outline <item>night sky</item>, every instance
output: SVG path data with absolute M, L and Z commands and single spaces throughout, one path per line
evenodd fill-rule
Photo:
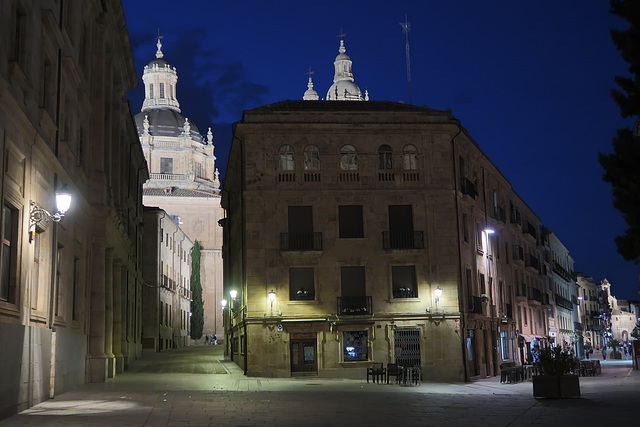
M 615 75 L 629 76 L 627 67 L 608 34 L 611 28 L 626 28 L 626 22 L 608 13 L 608 0 L 521 1 L 505 0 L 463 0 L 447 1 L 419 0 L 267 1 L 245 0 L 230 2 L 203 0 L 122 0 L 140 85 L 129 94 L 134 114 L 140 111 L 143 98 L 142 67 L 155 58 L 157 34 L 162 35 L 164 57 L 178 72 L 177 96 L 183 113 L 204 133 L 212 126 L 218 166 L 224 176 L 231 137 L 231 123 L 241 120 L 243 110 L 288 99 L 302 99 L 311 68 L 316 91 L 323 99 L 333 79 L 333 61 L 338 53 L 339 34 L 345 34 L 346 53 L 352 58 L 355 83 L 374 100 L 409 102 L 404 35 L 401 24 L 408 15 L 413 104 L 452 112 L 525 201 L 567 247 L 575 261 L 575 270 L 612 283 L 612 292 L 618 299 L 637 298 L 640 267 L 624 260 L 616 251 L 614 238 L 627 228 L 619 212 L 612 207 L 611 185 L 602 181 L 602 170 L 597 159 L 598 152 L 611 152 L 611 139 L 620 127 L 632 127 L 632 120 L 623 120 L 610 95 Z

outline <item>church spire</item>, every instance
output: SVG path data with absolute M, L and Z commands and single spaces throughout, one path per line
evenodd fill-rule
M 334 63 L 334 75 L 333 84 L 328 90 L 326 98 L 328 100 L 355 101 L 362 101 L 363 99 L 361 91 L 358 86 L 354 83 L 354 79 L 352 71 L 352 63 L 351 59 L 346 53 L 346 48 L 344 44 L 344 34 L 341 34 L 339 53 L 336 57 Z
M 308 88 L 305 92 L 303 96 L 303 100 L 319 100 L 319 97 L 317 93 L 313 88 L 314 87 L 312 79 L 312 75 L 315 73 L 310 68 L 308 72 L 306 73 L 308 76 L 308 82 L 307 86 Z
M 167 109 L 171 109 L 180 112 L 180 107 L 176 96 L 177 78 L 177 71 L 167 61 L 163 59 L 162 44 L 161 42 L 162 36 L 158 36 L 156 46 L 157 46 L 156 59 L 152 61 L 144 67 L 143 76 L 143 80 L 145 87 L 145 98 L 142 108 L 142 112 L 158 108 Z

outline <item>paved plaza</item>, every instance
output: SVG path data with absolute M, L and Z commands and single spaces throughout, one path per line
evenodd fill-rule
M 0 427 L 17 426 L 326 426 L 383 426 L 387 425 L 472 426 L 605 426 L 620 422 L 624 425 L 635 425 L 635 412 L 640 402 L 640 372 L 632 369 L 631 361 L 603 361 L 601 376 L 580 378 L 582 397 L 560 400 L 534 399 L 531 381 L 514 384 L 501 384 L 498 377 L 466 383 L 423 383 L 417 386 L 402 386 L 395 384 L 366 383 L 364 374 L 362 380 L 321 379 L 310 377 L 280 379 L 245 377 L 237 366 L 223 357 L 222 346 L 200 346 L 153 354 L 147 354 L 133 364 L 130 370 L 102 384 L 86 384 L 0 422 Z

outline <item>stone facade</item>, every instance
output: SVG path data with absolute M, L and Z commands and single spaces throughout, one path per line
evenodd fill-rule
M 144 185 L 143 202 L 145 206 L 161 208 L 176 220 L 180 227 L 192 242 L 198 241 L 201 246 L 201 280 L 204 308 L 204 334 L 223 335 L 222 312 L 219 302 L 222 298 L 222 230 L 217 223 L 225 214 L 220 205 L 220 188 L 219 173 L 215 166 L 213 136 L 210 127 L 206 135 L 202 135 L 195 124 L 182 114 L 177 97 L 178 70 L 163 59 L 162 45 L 158 39 L 156 57 L 144 69 L 145 99 L 140 113 L 135 116 L 140 142 L 149 167 L 150 178 Z
M 548 238 L 549 242 L 551 269 L 550 273 L 551 287 L 552 308 L 549 312 L 549 319 L 550 325 L 549 334 L 555 344 L 560 345 L 567 350 L 573 351 L 577 355 L 584 355 L 584 350 L 580 337 L 582 333 L 582 324 L 577 311 L 578 299 L 578 290 L 574 270 L 574 262 L 567 249 L 560 241 L 554 233 L 550 233 Z
M 238 297 L 226 315 L 229 354 L 249 375 L 286 376 L 302 374 L 362 378 L 372 362 L 414 364 L 422 367 L 423 379 L 457 381 L 498 374 L 501 362 L 521 362 L 527 355 L 517 350 L 534 334 L 547 335 L 545 308 L 548 302 L 542 264 L 544 248 L 540 221 L 450 113 L 391 102 L 286 101 L 247 111 L 235 127 L 222 202 L 228 216 L 224 221 L 225 290 L 237 289 Z
M 142 331 L 143 351 L 159 351 L 167 349 L 184 347 L 189 344 L 191 289 L 190 285 L 191 269 L 191 251 L 193 244 L 176 222 L 163 209 L 144 207 L 143 274 L 145 284 L 143 291 L 143 326 Z
M 0 342 L 3 358 L 3 374 L 0 378 L 0 418 L 22 410 L 86 382 L 101 382 L 123 371 L 129 362 L 141 355 L 141 258 L 142 184 L 148 177 L 145 160 L 137 142 L 135 128 L 125 93 L 137 83 L 121 2 L 115 0 L 68 2 L 45 0 L 37 2 L 10 0 L 0 4 L 0 140 L 2 153 L 3 253 L 0 259 L 3 275 L 0 291 Z M 31 214 L 36 204 L 54 214 L 54 193 L 65 186 L 72 192 L 72 207 L 59 223 L 47 221 L 32 223 Z

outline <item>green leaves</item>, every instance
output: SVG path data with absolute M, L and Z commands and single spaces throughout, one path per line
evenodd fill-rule
M 191 278 L 190 283 L 192 295 L 191 308 L 190 335 L 192 339 L 196 340 L 201 338 L 203 334 L 204 318 L 204 303 L 202 297 L 202 290 L 200 274 L 201 251 L 201 247 L 198 241 L 196 240 L 192 248 L 191 253 L 192 264 L 191 269 Z

